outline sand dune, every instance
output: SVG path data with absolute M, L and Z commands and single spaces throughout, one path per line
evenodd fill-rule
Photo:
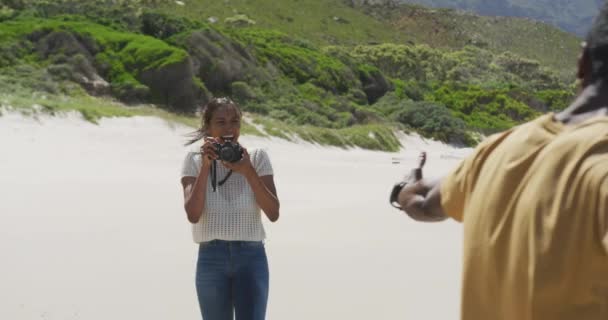
M 0 118 L 0 278 L 0 319 L 155 319 L 199 319 L 193 280 L 196 251 L 183 210 L 179 171 L 185 150 L 182 145 L 189 128 L 171 125 L 160 119 L 145 117 L 104 119 L 97 125 L 86 122 L 76 115 L 26 117 L 14 112 L 5 112 Z M 468 150 L 459 150 L 414 136 L 402 136 L 405 148 L 399 153 L 348 150 L 246 136 L 240 140 L 248 148 L 265 147 L 274 165 L 277 186 L 282 205 L 280 219 L 276 224 L 266 223 L 267 247 L 271 269 L 271 286 L 268 320 L 329 319 L 458 319 L 461 253 L 461 226 L 453 222 L 423 224 L 414 222 L 388 205 L 387 198 L 392 184 L 413 164 L 420 149 L 428 152 L 428 175 L 447 173 Z

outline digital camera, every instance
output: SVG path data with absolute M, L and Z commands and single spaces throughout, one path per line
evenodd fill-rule
M 237 142 L 227 141 L 223 143 L 214 143 L 215 150 L 219 160 L 234 163 L 242 159 L 243 153 L 243 149 Z

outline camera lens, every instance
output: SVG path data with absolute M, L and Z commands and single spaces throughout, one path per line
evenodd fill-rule
M 220 154 L 219 155 L 220 159 L 226 161 L 230 162 L 234 162 L 236 157 L 236 155 L 234 149 L 229 147 L 225 147 L 220 150 Z

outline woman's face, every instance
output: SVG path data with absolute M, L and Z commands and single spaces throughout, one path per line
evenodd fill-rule
M 240 134 L 241 118 L 235 107 L 228 105 L 219 107 L 212 115 L 207 131 L 207 134 L 213 137 L 218 138 L 232 137 L 231 140 L 236 142 L 238 139 Z

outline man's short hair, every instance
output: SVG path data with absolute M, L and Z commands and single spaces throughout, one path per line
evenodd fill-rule
M 600 10 L 599 14 L 595 17 L 593 25 L 587 36 L 586 45 L 586 49 L 590 57 L 592 70 L 591 73 L 591 79 L 594 80 L 604 79 L 608 80 L 608 2 L 604 2 Z

